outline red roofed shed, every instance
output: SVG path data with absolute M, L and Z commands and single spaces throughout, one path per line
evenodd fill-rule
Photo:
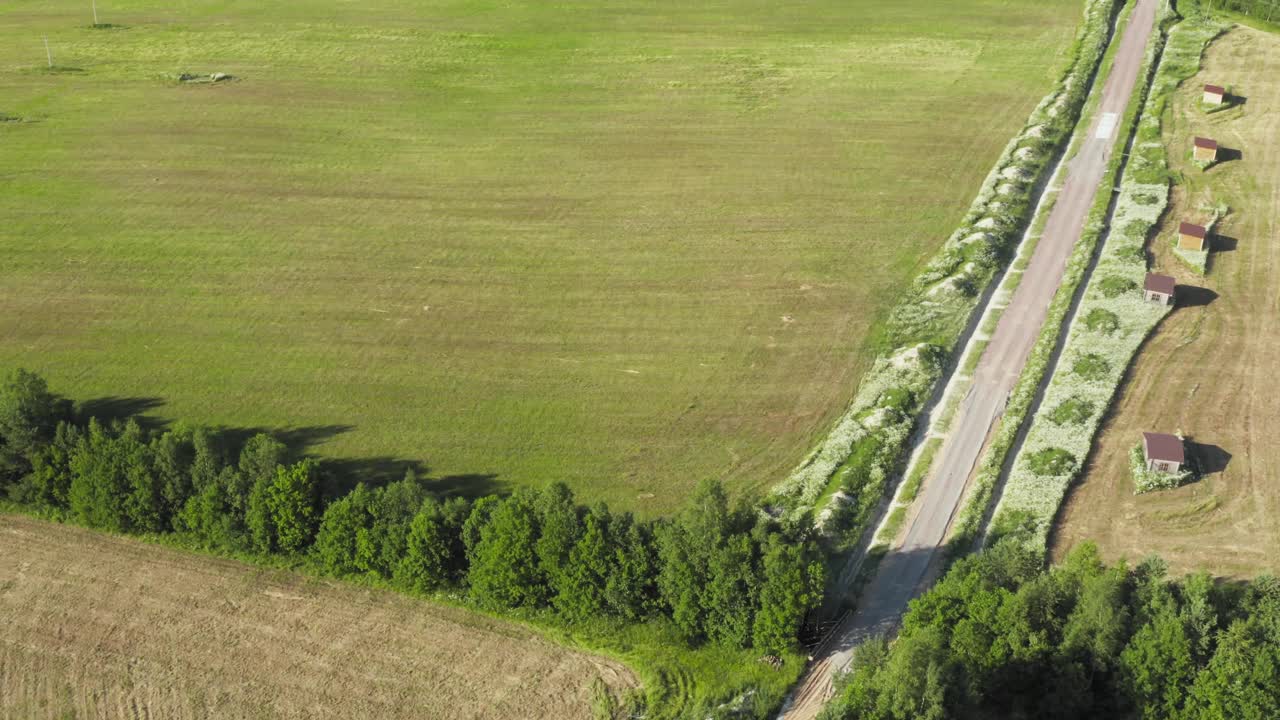
M 1225 88 L 1210 84 L 1205 84 L 1203 91 L 1203 102 L 1212 105 L 1218 105 L 1223 102 L 1225 95 Z
M 1178 244 L 1180 249 L 1201 251 L 1206 249 L 1207 229 L 1202 226 L 1187 222 L 1181 222 L 1179 226 L 1179 240 Z
M 1178 473 L 1185 462 L 1185 453 L 1182 439 L 1175 435 L 1160 433 L 1143 432 L 1143 447 L 1147 468 L 1151 471 L 1170 473 Z
M 1144 284 L 1144 298 L 1148 301 L 1164 304 L 1172 304 L 1176 288 L 1176 282 L 1173 277 L 1152 273 L 1147 273 Z
M 1209 138 L 1199 137 L 1195 137 L 1193 144 L 1193 156 L 1196 161 L 1211 162 L 1217 159 L 1218 143 L 1214 140 Z

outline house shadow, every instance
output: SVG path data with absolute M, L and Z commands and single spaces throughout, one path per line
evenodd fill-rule
M 1187 446 L 1189 453 L 1196 463 L 1200 475 L 1207 475 L 1224 471 L 1227 467 L 1232 457 L 1228 451 L 1217 445 L 1188 441 Z
M 1214 164 L 1218 165 L 1243 159 L 1243 151 L 1239 149 L 1219 146 L 1217 150 L 1217 156 Z
M 1236 250 L 1239 242 L 1237 238 L 1216 234 L 1214 234 L 1211 240 L 1211 250 L 1214 252 L 1231 252 Z
M 1202 307 L 1210 304 L 1220 296 L 1217 293 L 1209 288 L 1186 285 L 1177 286 L 1176 307 Z
M 1223 95 L 1223 104 L 1226 105 L 1228 109 L 1245 105 L 1247 102 L 1247 97 L 1228 93 Z

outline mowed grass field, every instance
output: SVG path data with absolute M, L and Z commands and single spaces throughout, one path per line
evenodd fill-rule
M 822 0 L 806 3 L 638 0 L 502 3 L 474 0 L 263 3 L 238 0 L 102 0 L 99 19 L 116 27 L 92 29 L 89 2 L 14 0 L 0 5 L 0 129 L 0 365 L 38 369 L 60 391 L 108 410 L 143 409 L 158 419 L 284 430 L 305 451 L 345 459 L 368 476 L 398 476 L 411 460 L 444 486 L 478 492 L 562 478 L 586 497 L 651 514 L 671 510 L 699 478 L 720 477 L 737 493 L 761 492 L 792 468 L 850 399 L 867 361 L 876 324 L 921 264 L 946 238 L 1002 148 L 1049 86 L 1081 17 L 1080 0 Z M 185 86 L 171 80 L 179 72 L 232 74 L 234 82 Z M 58 69 L 46 70 L 45 36 Z
M 346 583 L 321 581 L 159 547 L 144 542 L 11 515 L 0 515 L 0 718 L 359 718 L 591 718 L 595 681 L 615 695 L 637 686 L 637 678 L 620 663 L 564 648 L 517 625 L 383 591 L 365 590 Z
M 1238 26 L 1208 48 L 1201 73 L 1186 82 L 1176 96 L 1165 136 L 1171 167 L 1182 175 L 1170 210 L 1150 248 L 1156 270 L 1178 278 L 1180 306 L 1162 322 L 1140 352 L 1079 485 L 1072 490 L 1055 532 L 1054 555 L 1060 560 L 1077 541 L 1094 540 L 1109 560 L 1124 557 L 1135 560 L 1157 552 L 1177 571 L 1208 570 L 1220 575 L 1244 577 L 1280 571 L 1280 448 L 1280 405 L 1275 396 L 1275 370 L 1280 352 L 1280 36 Z M 1134 496 L 1127 455 L 1144 430 L 1183 433 L 1191 443 L 1190 451 L 1206 473 L 1200 480 L 1177 489 Z M 1207 277 L 1196 276 L 1173 254 L 1170 244 L 1180 219 L 1202 222 L 1211 216 L 1206 206 L 1222 201 L 1233 209 L 1217 228 Z M 1202 172 L 1189 161 L 1190 140 L 1197 135 L 1216 138 L 1235 158 Z M 1247 100 L 1241 107 L 1205 116 L 1198 105 L 1205 83 L 1230 86 Z

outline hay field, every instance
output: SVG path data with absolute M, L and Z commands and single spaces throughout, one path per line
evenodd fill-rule
M 1182 174 L 1171 207 L 1151 248 L 1157 271 L 1177 277 L 1180 305 L 1159 326 L 1138 355 L 1079 485 L 1071 491 L 1054 534 L 1053 555 L 1060 560 L 1076 541 L 1094 540 L 1109 560 L 1124 557 L 1137 560 L 1153 552 L 1164 557 L 1175 571 L 1208 570 L 1219 575 L 1243 577 L 1280 570 L 1280 476 L 1280 403 L 1276 399 L 1275 369 L 1280 352 L 1280 36 L 1239 26 L 1215 42 L 1206 53 L 1202 70 L 1178 91 L 1166 132 L 1171 168 Z M 1206 472 L 1201 480 L 1174 490 L 1134 495 L 1127 454 L 1143 430 L 1183 433 L 1192 443 L 1190 449 Z M 1170 244 L 1180 219 L 1207 220 L 1206 204 L 1225 201 L 1233 210 L 1219 225 L 1207 277 L 1196 276 L 1173 254 Z M 1201 173 L 1189 160 L 1190 139 L 1197 135 L 1212 137 L 1241 155 Z M 1229 85 L 1247 101 L 1237 108 L 1205 116 L 1197 106 L 1205 83 Z
M 355 718 L 500 718 L 523 717 L 591 718 L 591 682 L 598 677 L 616 694 L 639 683 L 622 664 L 567 649 L 518 626 L 388 592 L 365 590 L 343 583 L 320 581 L 158 547 L 136 540 L 10 515 L 0 515 L 0 718 Z
M 879 318 L 960 217 L 993 160 L 1047 88 L 1080 19 L 1079 0 L 823 0 L 807 3 L 630 0 L 506 3 L 471 0 L 263 3 L 240 0 L 102 0 L 99 30 L 80 0 L 14 0 L 0 4 L 0 114 L 17 119 L 0 123 L 0 366 L 21 364 L 44 373 L 55 387 L 106 412 L 143 409 L 158 419 L 284 430 L 304 450 L 342 459 L 371 479 L 400 475 L 409 460 L 447 487 L 477 492 L 563 478 L 583 496 L 652 514 L 673 509 L 696 480 L 715 476 L 744 493 L 768 487 L 795 465 L 853 395 Z M 195 85 L 172 80 L 181 73 L 230 73 L 234 81 Z M 45 35 L 58 68 L 45 69 Z

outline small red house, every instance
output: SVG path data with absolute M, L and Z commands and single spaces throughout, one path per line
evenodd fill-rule
M 1145 278 L 1144 287 L 1144 299 L 1148 301 L 1166 305 L 1173 304 L 1176 287 L 1176 282 L 1173 277 L 1152 273 L 1148 273 Z
M 1206 249 L 1207 245 L 1207 229 L 1202 226 L 1187 222 L 1181 222 L 1179 228 L 1179 240 L 1178 245 L 1180 249 L 1187 250 L 1202 251 Z
M 1225 98 L 1225 89 L 1219 86 L 1210 84 L 1206 84 L 1203 89 L 1203 103 L 1211 105 L 1221 105 Z
M 1195 137 L 1193 143 L 1193 156 L 1196 161 L 1207 162 L 1212 162 L 1217 159 L 1218 143 L 1212 139 L 1201 137 Z
M 1182 439 L 1175 435 L 1160 433 L 1143 432 L 1143 449 L 1148 471 L 1171 473 L 1178 473 L 1185 462 L 1185 453 Z

